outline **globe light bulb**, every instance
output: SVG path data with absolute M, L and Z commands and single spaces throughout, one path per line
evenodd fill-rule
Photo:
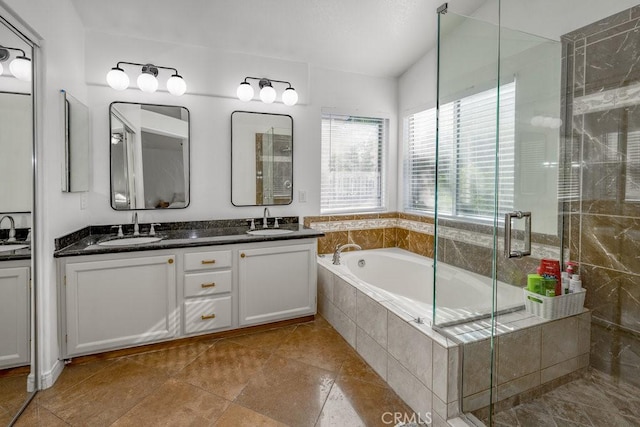
M 4 69 L 1 63 L 0 64 L 0 75 L 2 75 L 4 70 Z
M 117 67 L 114 67 L 107 73 L 106 80 L 110 87 L 114 89 L 119 91 L 124 90 L 129 86 L 130 81 L 128 75 L 121 69 Z
M 274 102 L 276 98 L 276 93 L 275 89 L 271 86 L 265 86 L 261 89 L 260 93 L 260 97 L 263 102 L 267 104 L 270 104 Z
M 240 84 L 237 89 L 237 97 L 242 101 L 246 102 L 254 98 L 254 89 L 249 83 L 245 81 Z
M 290 87 L 284 91 L 284 92 L 282 96 L 282 100 L 284 104 L 288 106 L 292 106 L 296 104 L 298 101 L 298 95 L 294 88 Z
M 31 60 L 23 56 L 17 56 L 10 64 L 10 70 L 13 75 L 20 80 L 25 81 L 31 81 Z
M 150 73 L 144 72 L 138 76 L 137 81 L 138 86 L 143 92 L 152 93 L 156 91 L 158 87 L 158 81 L 154 75 Z
M 183 95 L 185 93 L 187 88 L 186 83 L 182 77 L 177 74 L 175 74 L 168 79 L 167 84 L 167 89 L 172 95 L 179 96 Z

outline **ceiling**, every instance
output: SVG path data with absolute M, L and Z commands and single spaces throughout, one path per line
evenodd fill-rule
M 383 77 L 398 77 L 436 43 L 435 10 L 444 0 L 174 0 L 71 0 L 79 14 L 86 29 L 138 38 L 173 42 L 281 59 L 305 62 L 319 67 Z M 466 0 L 457 4 L 456 13 L 471 14 L 486 0 Z

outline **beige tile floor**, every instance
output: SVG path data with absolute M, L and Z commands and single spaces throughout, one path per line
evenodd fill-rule
M 323 318 L 311 322 L 235 337 L 188 344 L 177 347 L 118 358 L 67 366 L 53 387 L 40 392 L 18 421 L 17 426 L 261 426 L 384 426 L 382 415 L 386 412 L 413 413 L 410 409 L 360 357 Z
M 22 406 L 28 395 L 26 387 L 27 381 L 27 373 L 21 374 L 0 377 L 0 426 L 6 426 L 12 420 L 14 415 Z
M 563 385 L 528 403 L 524 403 L 506 411 L 496 414 L 494 419 L 496 427 L 534 426 L 565 427 L 580 427 L 584 426 L 603 427 L 617 427 L 640 426 L 640 389 L 620 381 L 609 375 L 596 370 L 590 369 L 585 377 Z

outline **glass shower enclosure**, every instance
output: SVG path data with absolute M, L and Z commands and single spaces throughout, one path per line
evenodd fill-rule
M 562 215 L 558 179 L 563 166 L 561 151 L 561 128 L 564 121 L 561 95 L 562 55 L 560 42 L 504 28 L 498 25 L 440 10 L 438 16 L 438 81 L 437 104 L 434 297 L 433 326 L 461 345 L 463 359 L 459 397 L 462 412 L 473 413 L 490 425 L 494 408 L 519 392 L 540 385 L 540 373 L 533 368 L 541 357 L 540 332 L 528 332 L 522 287 L 526 286 L 527 275 L 535 272 L 542 258 L 562 260 Z M 464 296 L 455 303 L 448 301 L 443 290 L 452 274 L 464 278 Z

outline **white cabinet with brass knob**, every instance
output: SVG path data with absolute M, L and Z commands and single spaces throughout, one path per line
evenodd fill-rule
M 58 276 L 61 355 L 62 359 L 187 337 L 220 332 L 255 325 L 308 316 L 316 314 L 316 238 L 254 242 L 241 241 L 220 245 L 168 248 L 120 253 L 116 252 L 63 257 L 58 257 Z
M 18 261 L 3 261 L 0 265 L 0 369 L 28 365 L 30 359 L 29 328 L 30 260 L 22 260 Z
M 316 314 L 316 240 L 311 241 L 288 241 L 276 246 L 255 245 L 251 247 L 244 247 L 239 250 L 238 276 L 239 298 L 239 326 L 248 326 Z
M 179 334 L 179 326 L 176 311 L 176 270 L 175 255 L 137 255 L 124 258 L 120 255 L 97 256 L 77 258 L 70 258 L 64 267 L 63 289 L 61 301 L 65 308 L 63 345 L 65 358 L 176 338 Z

